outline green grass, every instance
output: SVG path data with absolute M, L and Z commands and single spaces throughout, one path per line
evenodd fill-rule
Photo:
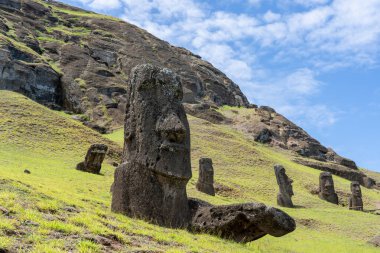
M 189 116 L 191 128 L 193 178 L 188 185 L 188 196 L 200 198 L 215 204 L 227 204 L 251 201 L 257 201 L 276 206 L 276 195 L 278 190 L 273 171 L 273 164 L 280 163 L 286 167 L 288 175 L 294 179 L 294 203 L 299 207 L 294 209 L 282 208 L 297 220 L 297 231 L 280 238 L 268 236 L 248 244 L 239 244 L 208 235 L 191 234 L 185 231 L 163 228 L 110 212 L 111 195 L 109 191 L 113 180 L 113 168 L 110 163 L 118 159 L 108 157 L 103 166 L 101 175 L 94 175 L 75 170 L 75 165 L 83 159 L 89 144 L 97 142 L 104 142 L 111 146 L 111 150 L 120 150 L 123 140 L 123 130 L 103 136 L 85 127 L 61 112 L 54 112 L 20 95 L 6 91 L 0 91 L 0 205 L 10 212 L 10 216 L 0 215 L 0 249 L 14 249 L 22 251 L 20 245 L 28 246 L 27 251 L 34 252 L 103 252 L 110 249 L 90 239 L 96 236 L 110 238 L 121 247 L 120 252 L 141 251 L 148 250 L 160 252 L 346 252 L 378 252 L 375 248 L 364 243 L 380 231 L 379 216 L 360 212 L 349 211 L 346 207 L 333 205 L 322 201 L 316 196 L 309 193 L 309 188 L 317 186 L 319 171 L 290 162 L 288 155 L 250 141 L 242 134 L 225 125 L 214 125 L 205 121 Z M 195 187 L 198 171 L 198 159 L 203 156 L 213 157 L 216 183 L 229 187 L 231 191 L 212 197 L 196 191 Z M 362 189 L 366 209 L 372 208 L 375 202 L 380 200 L 380 191 Z M 334 176 L 337 190 L 349 193 L 349 181 Z M 24 169 L 29 169 L 31 174 L 23 173 Z

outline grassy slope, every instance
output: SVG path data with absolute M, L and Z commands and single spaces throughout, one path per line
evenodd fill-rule
M 316 196 L 309 193 L 309 189 L 317 186 L 319 171 L 295 164 L 288 159 L 287 155 L 249 141 L 240 133 L 226 126 L 212 124 L 193 117 L 189 117 L 192 135 L 193 178 L 188 185 L 189 196 L 201 198 L 215 204 L 223 204 L 252 201 L 257 201 L 276 206 L 277 187 L 272 167 L 276 163 L 282 163 L 287 169 L 288 175 L 294 179 L 294 201 L 299 208 L 284 210 L 296 218 L 298 227 L 295 232 L 281 238 L 267 236 L 255 242 L 245 245 L 238 244 L 206 235 L 194 235 L 181 230 L 164 229 L 147 223 L 111 213 L 109 188 L 112 182 L 113 167 L 109 165 L 110 160 L 105 163 L 102 171 L 104 175 L 94 175 L 74 170 L 75 164 L 82 160 L 90 143 L 107 141 L 103 137 L 60 113 L 51 111 L 15 93 L 0 91 L 0 204 L 11 212 L 8 216 L 0 214 L 0 248 L 16 248 L 20 251 L 49 252 L 64 252 L 71 250 L 78 252 L 100 252 L 106 248 L 91 241 L 91 236 L 100 235 L 114 239 L 116 246 L 123 252 L 147 249 L 168 252 L 376 252 L 376 249 L 364 243 L 380 230 L 380 216 L 358 212 L 348 211 L 346 207 L 332 205 L 322 201 Z M 202 156 L 213 157 L 216 182 L 233 189 L 215 197 L 210 197 L 194 190 L 197 177 L 197 159 Z M 371 209 L 376 201 L 380 201 L 380 192 L 362 188 L 366 208 Z M 349 190 L 349 181 L 334 177 L 336 188 L 346 194 Z M 106 137 L 120 144 L 122 140 L 122 129 Z M 68 207 L 74 207 L 77 212 L 67 212 Z M 25 168 L 33 172 L 29 175 L 23 173 Z

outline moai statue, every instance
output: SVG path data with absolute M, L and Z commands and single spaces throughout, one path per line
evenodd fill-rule
M 104 144 L 95 144 L 91 145 L 86 155 L 85 160 L 86 161 L 77 164 L 76 169 L 79 170 L 88 172 L 96 174 L 99 174 L 101 169 L 102 164 L 105 158 L 106 154 L 108 150 L 108 146 Z
M 283 166 L 279 165 L 275 165 L 274 168 L 276 177 L 280 192 L 277 196 L 277 203 L 279 206 L 286 207 L 294 207 L 291 198 L 294 195 L 292 186 L 293 180 L 289 178 L 286 174 L 285 169 Z
M 319 183 L 319 197 L 322 199 L 334 204 L 338 204 L 338 197 L 336 193 L 335 194 L 334 184 L 332 176 L 333 175 L 329 172 L 322 172 L 321 174 L 320 172 Z
M 362 195 L 360 186 L 359 182 L 354 181 L 352 182 L 351 183 L 351 190 L 352 194 L 349 198 L 349 208 L 350 210 L 354 210 L 363 211 L 363 206 Z
M 214 182 L 214 171 L 212 163 L 212 159 L 208 158 L 201 158 L 199 161 L 199 176 L 198 181 L 196 185 L 197 190 L 210 195 L 215 196 L 215 192 L 213 184 Z
M 125 214 L 129 216 L 144 219 L 163 226 L 178 228 L 187 226 L 190 219 L 188 200 L 186 190 L 186 185 L 191 177 L 190 148 L 190 129 L 184 109 L 181 103 L 183 93 L 181 83 L 178 76 L 168 69 L 154 66 L 147 64 L 142 64 L 132 69 L 129 85 L 127 89 L 127 98 L 123 158 L 122 164 L 115 171 L 112 195 L 112 211 Z

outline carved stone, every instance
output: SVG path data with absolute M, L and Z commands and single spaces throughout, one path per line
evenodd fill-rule
M 319 183 L 319 197 L 322 199 L 334 204 L 338 204 L 338 197 L 336 193 L 334 188 L 334 184 L 332 176 L 333 175 L 329 172 L 322 172 L 321 174 L 320 172 Z
M 239 242 L 248 242 L 259 239 L 267 234 L 277 237 L 282 236 L 295 230 L 296 224 L 294 220 L 284 212 L 278 209 L 272 207 L 268 207 L 263 204 L 254 203 L 250 203 L 222 206 L 215 206 L 203 201 L 195 199 L 190 199 L 189 201 L 192 219 L 191 226 L 192 231 L 207 233 L 219 236 L 222 238 L 229 239 Z
M 279 206 L 286 207 L 294 207 L 293 203 L 291 199 L 291 198 L 294 194 L 292 185 L 293 181 L 286 174 L 285 169 L 283 166 L 279 165 L 275 165 L 274 169 L 276 177 L 280 192 L 277 196 L 277 203 Z
M 201 158 L 199 161 L 199 176 L 198 181 L 196 185 L 197 190 L 210 195 L 215 196 L 215 191 L 213 183 L 214 183 L 214 171 L 212 163 L 212 159 L 208 158 Z
M 127 99 L 123 159 L 123 163 L 116 169 L 113 188 L 112 205 L 113 211 L 150 221 L 157 224 L 169 227 L 186 227 L 189 221 L 189 210 L 186 189 L 186 185 L 192 175 L 190 160 L 190 130 L 184 109 L 181 104 L 182 94 L 182 86 L 178 76 L 168 69 L 145 64 L 136 66 L 131 72 L 130 81 L 127 92 Z
M 351 183 L 351 190 L 352 194 L 351 195 L 349 198 L 349 208 L 350 210 L 354 210 L 363 211 L 363 206 L 362 195 L 360 186 L 359 182 L 354 181 L 352 182 Z
M 100 174 L 101 167 L 105 157 L 108 150 L 108 146 L 104 144 L 94 144 L 92 145 L 91 145 L 86 155 L 85 160 L 85 161 L 78 164 L 77 165 L 76 169 L 79 170 L 88 172 L 96 174 Z

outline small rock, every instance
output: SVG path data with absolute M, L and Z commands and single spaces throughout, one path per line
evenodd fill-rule
M 1 212 L 5 215 L 9 215 L 9 211 L 5 208 L 1 206 L 0 207 L 0 212 Z
M 31 174 L 31 172 L 27 169 L 25 169 L 24 172 L 26 174 Z

